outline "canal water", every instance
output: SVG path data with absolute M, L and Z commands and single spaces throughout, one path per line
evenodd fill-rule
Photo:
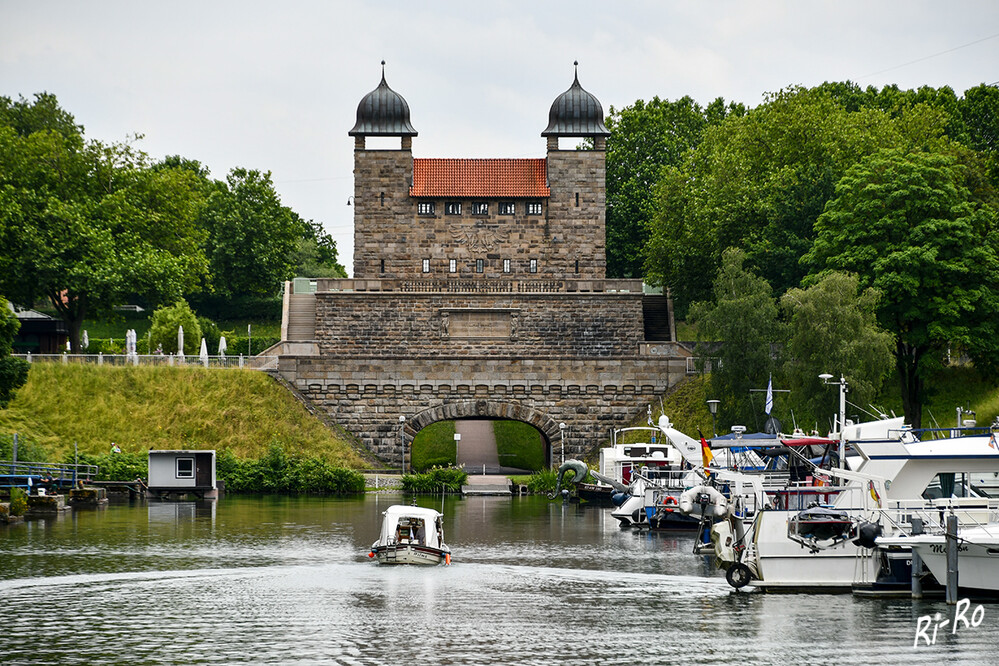
M 977 626 L 938 629 L 933 645 L 913 645 L 921 616 L 953 617 L 954 610 L 939 601 L 857 599 L 849 595 L 774 595 L 733 591 L 705 557 L 692 555 L 692 535 L 622 531 L 604 508 L 548 501 L 541 497 L 447 499 L 444 503 L 446 537 L 455 556 L 451 567 L 420 568 L 380 566 L 366 558 L 385 508 L 404 499 L 398 495 L 371 495 L 360 498 L 227 497 L 217 502 L 133 503 L 0 528 L 0 665 L 25 664 L 589 664 L 885 664 L 999 664 L 999 605 L 984 605 Z M 440 509 L 440 500 L 427 497 L 417 503 Z

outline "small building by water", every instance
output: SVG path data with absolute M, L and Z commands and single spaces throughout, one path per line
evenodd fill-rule
M 157 497 L 180 496 L 190 494 L 209 499 L 218 497 L 216 473 L 216 450 L 150 450 L 148 454 L 148 492 L 150 496 Z

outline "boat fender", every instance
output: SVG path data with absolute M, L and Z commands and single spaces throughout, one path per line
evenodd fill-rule
M 856 530 L 856 534 L 857 538 L 853 540 L 854 545 L 870 549 L 876 547 L 876 539 L 884 533 L 881 524 L 866 521 L 859 524 Z
M 615 506 L 620 507 L 630 496 L 630 494 L 625 492 L 615 492 L 611 494 L 611 501 Z
M 450 565 L 451 563 L 451 554 L 449 553 L 445 553 L 445 565 Z
M 741 562 L 735 562 L 726 570 L 726 580 L 733 588 L 738 589 L 742 588 L 750 582 L 752 578 L 752 573 L 748 566 Z
M 373 552 L 369 552 L 368 555 L 369 558 L 373 558 L 375 557 L 375 553 L 372 551 Z

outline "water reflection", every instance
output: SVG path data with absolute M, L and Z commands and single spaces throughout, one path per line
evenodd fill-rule
M 842 664 L 994 663 L 999 607 L 988 607 L 982 626 L 915 651 L 912 646 L 917 616 L 947 609 L 937 602 L 855 600 L 852 596 L 734 594 L 706 558 L 691 555 L 692 535 L 639 533 L 620 529 L 604 509 L 532 498 L 449 498 L 443 502 L 447 536 L 456 554 L 453 567 L 422 568 L 378 566 L 364 556 L 377 535 L 382 510 L 401 498 L 381 495 L 362 498 L 227 498 L 218 502 L 122 506 L 0 529 L 0 602 L 5 609 L 6 636 L 0 640 L 0 663 L 93 663 L 202 664 L 206 663 L 381 664 L 421 659 L 450 664 L 523 663 L 714 663 L 781 664 L 821 660 Z M 419 504 L 440 509 L 440 499 L 421 498 Z

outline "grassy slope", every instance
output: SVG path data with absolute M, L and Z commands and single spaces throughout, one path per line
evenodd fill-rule
M 262 372 L 246 370 L 209 370 L 194 368 L 119 367 L 34 363 L 28 381 L 6 410 L 0 410 L 0 433 L 18 432 L 20 436 L 41 446 L 55 461 L 72 452 L 75 441 L 83 452 L 106 453 L 114 441 L 126 452 L 144 452 L 151 448 L 200 448 L 229 449 L 240 458 L 257 458 L 265 455 L 272 441 L 281 443 L 288 454 L 319 456 L 333 464 L 356 468 L 367 467 L 350 446 L 306 411 L 291 394 Z

